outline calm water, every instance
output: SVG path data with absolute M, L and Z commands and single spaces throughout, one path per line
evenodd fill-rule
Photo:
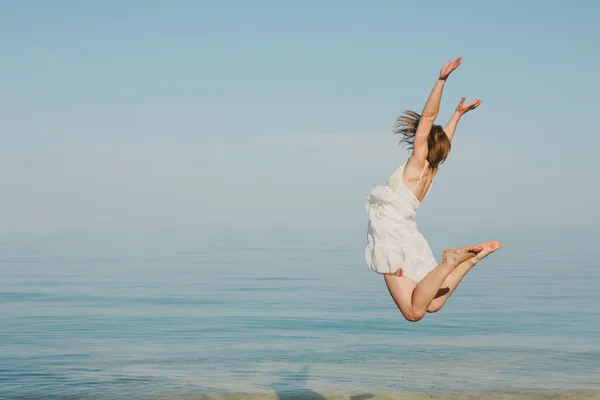
M 358 400 L 383 391 L 437 394 L 466 391 L 491 393 L 513 391 L 600 390 L 600 266 L 597 259 L 598 237 L 500 237 L 506 247 L 488 258 L 469 274 L 443 310 L 414 325 L 404 321 L 396 310 L 380 277 L 365 269 L 363 256 L 364 236 L 333 240 L 297 239 L 276 234 L 247 239 L 225 237 L 209 240 L 194 238 L 79 235 L 66 236 L 3 236 L 0 240 L 0 398 L 148 398 L 181 394 L 242 393 L 284 397 L 294 393 L 317 399 L 330 392 Z M 471 244 L 471 238 L 452 235 L 452 245 Z M 444 237 L 430 239 L 436 254 L 441 253 Z

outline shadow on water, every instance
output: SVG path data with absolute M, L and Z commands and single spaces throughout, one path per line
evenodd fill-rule
M 278 400 L 326 400 L 325 396 L 312 390 L 307 387 L 308 375 L 308 366 L 304 366 L 297 372 L 281 371 L 279 374 L 279 380 L 269 386 L 275 391 Z M 371 394 L 355 394 L 350 397 L 350 400 L 367 400 L 375 396 Z

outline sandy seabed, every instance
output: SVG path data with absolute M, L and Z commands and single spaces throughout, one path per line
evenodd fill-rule
M 328 392 L 318 393 L 310 391 L 286 394 L 247 394 L 243 393 L 233 394 L 215 394 L 187 395 L 170 395 L 150 398 L 154 400 L 427 400 L 443 400 L 515 400 L 519 399 L 532 400 L 600 400 L 600 390 L 585 390 L 551 391 L 538 390 L 534 391 L 512 391 L 508 392 L 496 391 L 460 391 L 452 393 L 408 393 L 388 391 L 374 392 Z

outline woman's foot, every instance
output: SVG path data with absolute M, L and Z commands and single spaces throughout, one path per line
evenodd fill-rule
M 495 241 L 489 241 L 479 245 L 478 247 L 482 248 L 482 251 L 477 254 L 472 260 L 478 262 L 490 254 L 503 247 L 503 244 L 499 242 Z
M 461 263 L 469 259 L 474 257 L 483 251 L 483 246 L 470 246 L 454 249 L 448 249 L 443 252 L 443 260 L 452 266 L 456 266 Z

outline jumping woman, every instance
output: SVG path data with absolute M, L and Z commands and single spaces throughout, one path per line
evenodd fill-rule
M 389 177 L 387 184 L 373 188 L 367 197 L 365 205 L 369 218 L 366 253 L 366 261 L 369 269 L 383 275 L 390 294 L 405 319 L 412 322 L 420 321 L 426 314 L 440 310 L 469 270 L 486 256 L 502 247 L 501 243 L 494 241 L 486 242 L 476 246 L 444 250 L 441 263 L 437 263 L 427 242 L 417 228 L 416 211 L 428 193 L 439 166 L 446 160 L 451 148 L 451 142 L 460 119 L 465 113 L 478 107 L 481 101 L 477 100 L 469 104 L 462 98 L 453 115 L 444 128 L 434 123 L 438 113 L 443 89 L 448 77 L 461 63 L 460 57 L 445 64 L 421 114 L 409 110 L 398 118 L 393 132 L 402 136 L 401 141 L 408 145 L 412 153 L 406 162 Z

